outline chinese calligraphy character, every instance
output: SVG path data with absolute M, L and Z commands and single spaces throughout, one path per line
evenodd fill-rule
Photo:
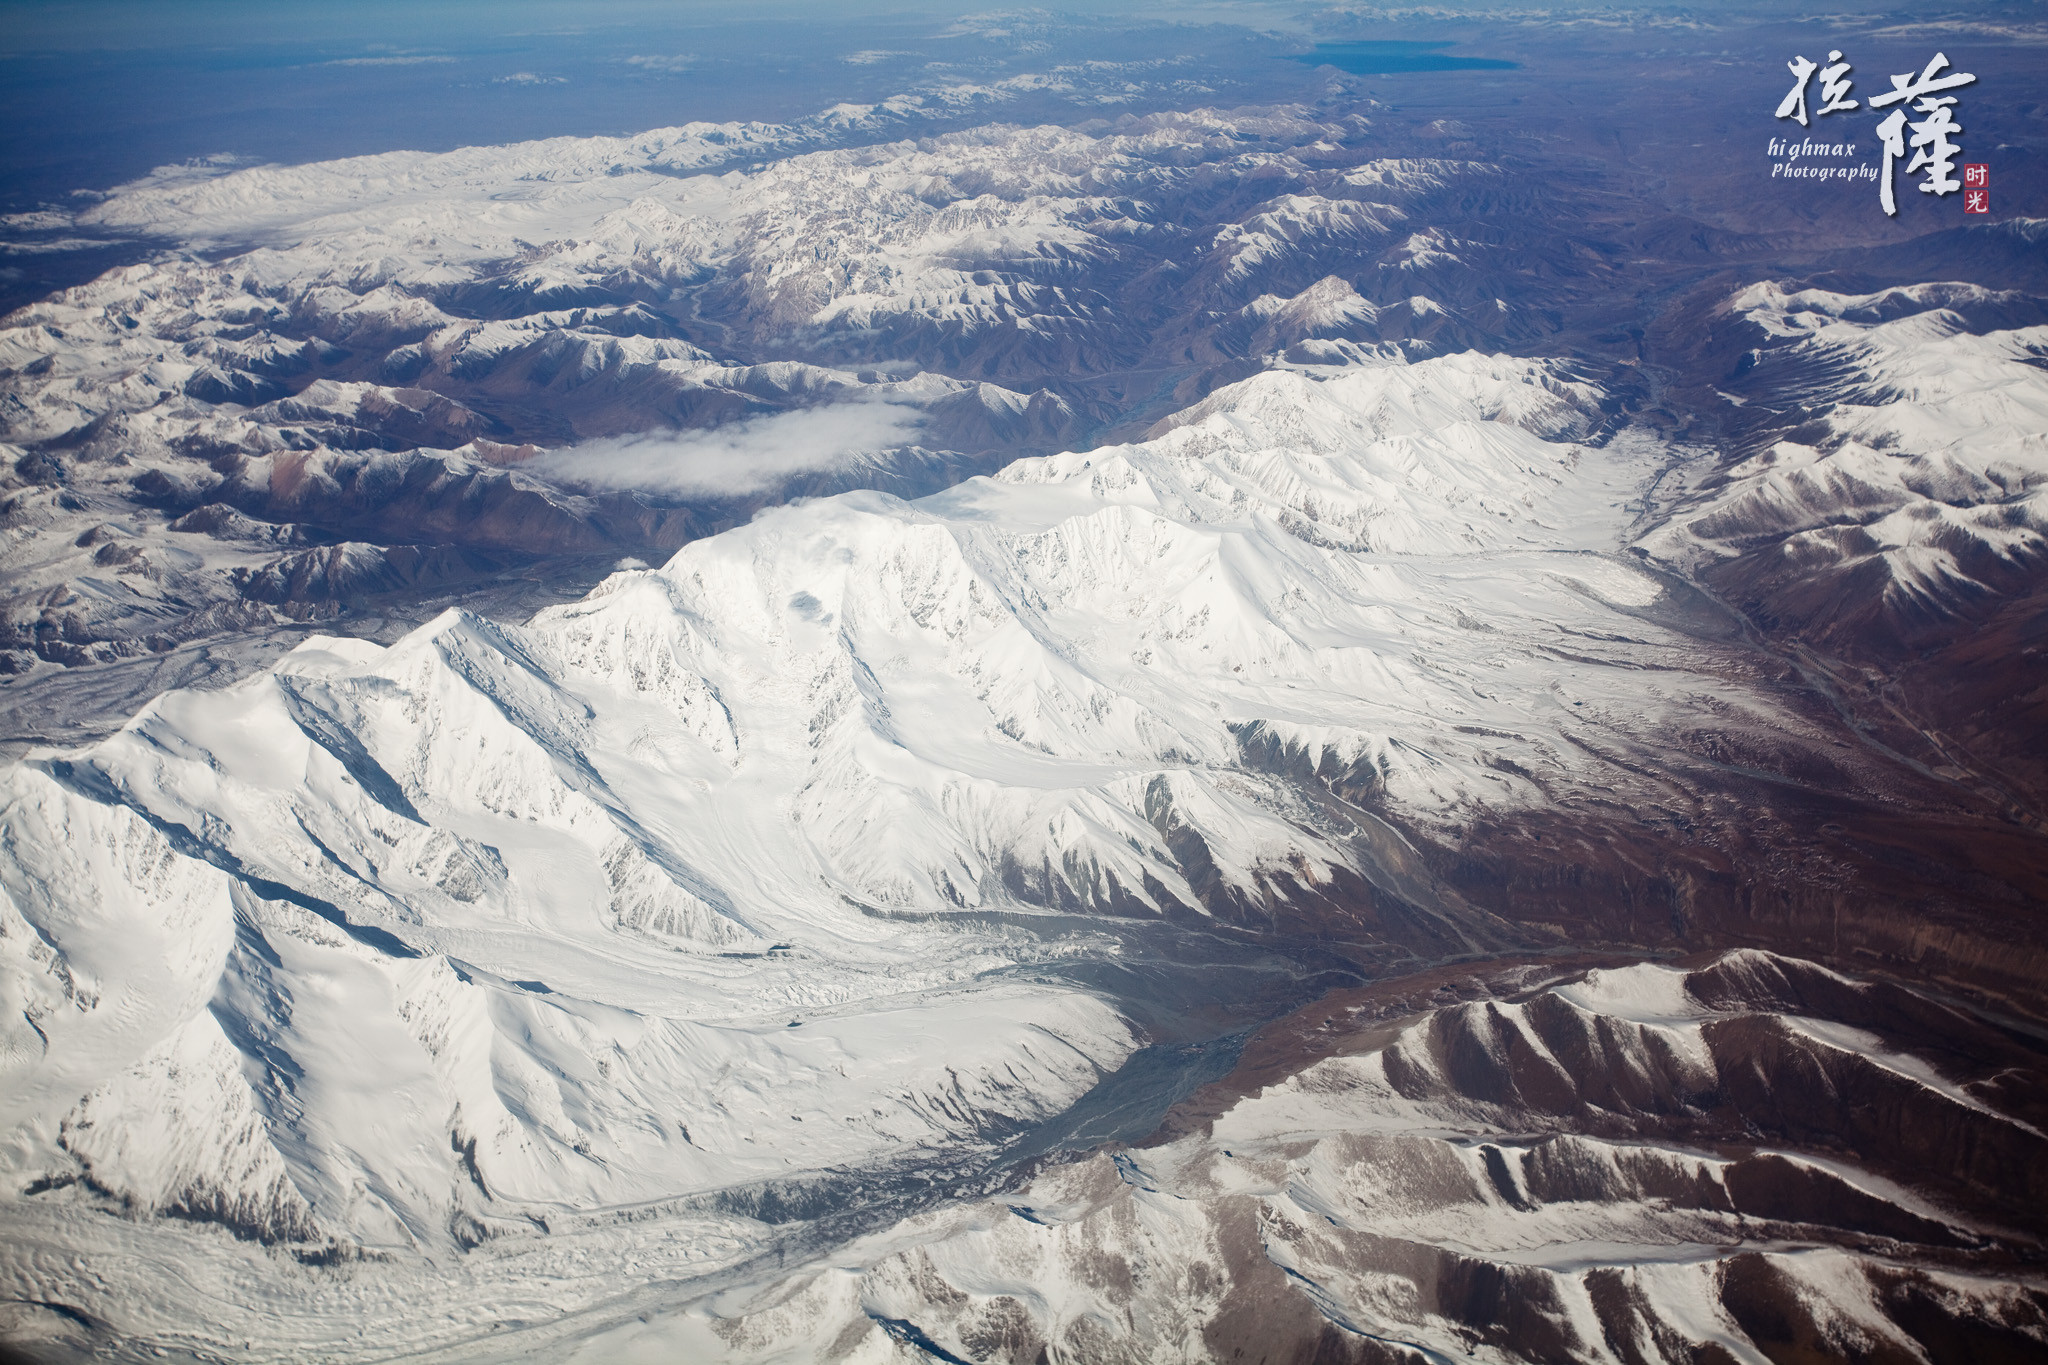
M 1954 122 L 1949 107 L 1958 103 L 1954 97 L 1924 99 L 1915 107 L 1930 117 L 1911 125 L 1914 135 L 1910 144 L 1917 149 L 1907 168 L 1908 175 L 1927 166 L 1927 178 L 1920 187 L 1922 192 L 1942 196 L 1961 188 L 1961 182 L 1954 178 L 1954 159 L 1960 150 L 1949 140 L 1949 134 L 1963 132 L 1962 127 Z
M 1965 189 L 1964 212 L 1971 214 L 1988 214 L 1988 189 Z
M 1958 73 L 1937 78 L 1937 74 L 1950 64 L 1944 54 L 1937 52 L 1917 80 L 1910 73 L 1892 76 L 1893 90 L 1870 100 L 1870 108 L 1874 110 L 1973 83 L 1977 80 L 1974 74 Z
M 1904 128 L 1907 122 L 1904 111 L 1895 111 L 1878 125 L 1876 130 L 1883 147 L 1884 157 L 1883 169 L 1880 181 L 1880 195 L 1882 208 L 1887 216 L 1896 216 L 1896 206 L 1893 187 L 1893 166 L 1895 159 L 1905 154 Z
M 1860 105 L 1857 101 L 1845 98 L 1853 85 L 1845 77 L 1852 67 L 1842 60 L 1842 54 L 1838 49 L 1829 53 L 1830 65 L 1821 71 L 1823 104 L 1815 116 L 1822 116 L 1835 112 L 1857 109 Z
M 1807 89 L 1812 75 L 1819 67 L 1801 54 L 1786 64 L 1796 78 L 1795 85 L 1778 107 L 1775 117 L 1781 119 L 1792 117 L 1803 127 L 1809 126 L 1807 107 Z
M 1830 65 L 1823 70 L 1801 54 L 1786 64 L 1796 78 L 1794 87 L 1786 96 L 1776 111 L 1776 119 L 1792 118 L 1803 127 L 1810 127 L 1807 106 L 1807 92 L 1812 77 L 1818 69 L 1822 80 L 1822 107 L 1815 112 L 1815 117 L 1858 108 L 1859 102 L 1845 98 L 1852 86 L 1845 74 L 1851 70 L 1838 49 L 1829 52 Z
M 1868 101 L 1871 110 L 1915 100 L 1914 110 L 1926 117 L 1909 125 L 1905 109 L 1896 109 L 1876 128 L 1885 152 L 1880 201 L 1887 216 L 1897 216 L 1892 182 L 1894 160 L 1906 153 L 1905 129 L 1912 128 L 1915 153 L 1907 168 L 1908 175 L 1927 167 L 1927 178 L 1919 189 L 1941 197 L 1963 187 L 1954 177 L 1954 159 L 1960 150 L 1949 138 L 1964 131 L 1948 111 L 1959 102 L 1954 96 L 1940 97 L 1939 92 L 1974 83 L 1977 77 L 1969 73 L 1938 74 L 1950 65 L 1944 53 L 1937 53 L 1917 78 L 1910 73 L 1892 76 L 1893 89 Z

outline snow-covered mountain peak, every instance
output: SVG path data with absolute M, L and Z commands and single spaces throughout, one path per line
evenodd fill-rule
M 1144 446 L 1021 462 L 1000 476 L 1012 481 L 1072 479 L 1080 467 L 1101 466 L 1091 477 L 1100 485 L 1128 476 L 1133 497 L 1167 498 L 1179 513 L 1199 520 L 1240 520 L 1260 513 L 1317 542 L 1388 553 L 1438 552 L 1535 538 L 1556 541 L 1539 506 L 1560 487 L 1601 418 L 1599 390 L 1563 366 L 1465 353 L 1414 364 L 1368 366 L 1333 372 L 1268 371 L 1234 384 L 1156 426 Z
M 1351 326 L 1375 320 L 1378 310 L 1358 294 L 1351 282 L 1335 275 L 1326 277 L 1289 299 L 1266 293 L 1245 306 L 1244 312 L 1272 329 L 1273 334 L 1288 341 L 1341 333 Z
M 13 984 L 37 1030 L 16 1041 L 14 1166 L 25 1180 L 78 1169 L 146 1209 L 213 1208 L 270 1238 L 426 1249 L 498 1235 L 539 1206 L 671 1197 L 791 1171 L 896 1161 L 912 1142 L 1017 1128 L 1066 1104 L 1134 1043 L 1109 1003 L 1026 969 L 1078 945 L 927 925 L 967 910 L 1261 921 L 1391 876 L 1359 821 L 1298 785 L 1295 765 L 1428 813 L 1519 799 L 1499 773 L 1573 766 L 1553 688 L 1592 698 L 1634 686 L 1629 669 L 1546 652 L 1556 621 L 1618 621 L 1602 603 L 1654 598 L 1655 582 L 1608 558 L 1542 549 L 1542 500 L 1640 477 L 1627 459 L 1569 439 L 1598 406 L 1596 389 L 1542 365 L 1471 356 L 1401 371 L 1259 376 L 1145 443 L 1027 463 L 916 503 L 863 492 L 783 507 L 515 627 L 451 611 L 389 647 L 314 638 L 270 671 L 223 691 L 167 693 L 107 741 L 7 769 L 4 852 Z M 70 1133 L 156 1102 L 170 1068 L 199 1068 L 219 1091 L 215 1109 L 168 1117 L 171 1150 L 227 1132 L 244 1156 L 155 1165 Z M 793 1120 L 733 1108 L 736 1067 L 769 1094 L 801 1081 L 825 1110 L 756 1148 L 760 1125 Z M 1402 554 L 1365 556 L 1312 532 L 1343 506 L 1363 521 L 1409 526 Z M 396 1069 L 407 1120 L 373 1135 L 360 1102 L 373 1055 Z M 1534 509 L 1474 547 L 1465 524 L 1505 488 L 1528 488 Z M 974 1019 L 965 1053 L 901 1055 L 902 1039 Z M 1486 938 L 1502 928 L 1450 901 L 1428 934 Z M 945 1061 L 958 1094 L 941 1104 L 922 1070 Z

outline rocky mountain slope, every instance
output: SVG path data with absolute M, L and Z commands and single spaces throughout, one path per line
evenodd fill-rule
M 1687 358 L 1697 400 L 1712 408 L 1729 439 L 1724 460 L 1668 522 L 1643 539 L 1644 547 L 1705 585 L 1798 655 L 1820 683 L 1845 699 L 1860 726 L 1924 769 L 1972 786 L 2022 822 L 2039 822 L 2048 775 L 2040 763 L 2048 696 L 2039 686 L 2048 564 L 2042 489 L 2048 486 L 2048 390 L 2041 385 L 2048 305 L 2039 292 L 1950 281 L 1851 293 L 1793 283 L 1760 283 L 1714 300 Z M 2006 228 L 2017 241 L 2039 241 L 2042 224 L 2022 221 Z
M 759 1292 L 615 1329 L 576 1359 L 669 1348 L 703 1359 L 832 1361 L 871 1358 L 898 1342 L 930 1359 L 1022 1362 L 1036 1359 L 1653 1362 L 1810 1359 L 2033 1359 L 2048 1336 L 2048 1294 L 2018 1267 L 2036 1260 L 2042 1153 L 2040 1047 L 1902 990 L 1861 985 L 1803 963 L 1745 951 L 1690 967 L 1499 968 L 1488 978 L 1455 971 L 1331 998 L 1263 1035 L 1232 1082 L 1199 1093 L 1169 1124 L 1170 1141 L 1060 1167 L 997 1199 L 924 1216 L 874 1236 L 834 1264 Z M 1957 1173 L 1929 1199 L 1929 1170 Z

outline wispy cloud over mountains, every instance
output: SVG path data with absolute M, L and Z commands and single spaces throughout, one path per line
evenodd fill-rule
M 673 494 L 750 493 L 773 487 L 794 474 L 830 469 L 860 455 L 911 443 L 919 432 L 924 415 L 913 406 L 885 401 L 860 401 L 750 418 L 708 430 L 651 433 L 591 442 L 540 456 L 528 466 L 532 471 L 575 484 Z

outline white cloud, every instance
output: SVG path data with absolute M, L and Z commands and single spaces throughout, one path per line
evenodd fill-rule
M 856 401 L 744 419 L 711 429 L 649 434 L 593 441 L 538 456 L 521 467 L 537 475 L 576 485 L 689 495 L 745 494 L 769 489 L 793 474 L 835 468 L 860 456 L 911 443 L 924 419 L 917 407 L 883 401 Z
M 538 85 L 566 83 L 566 78 L 539 74 L 528 71 L 522 71 L 494 78 L 493 83 L 504 84 Z
M 842 61 L 848 64 L 863 65 L 876 64 L 895 57 L 907 57 L 919 55 L 913 52 L 894 50 L 873 49 L 856 52 L 843 57 Z
M 670 74 L 686 71 L 694 67 L 697 60 L 694 54 L 685 53 L 669 55 L 650 54 L 630 56 L 624 59 L 625 63 L 648 72 Z

